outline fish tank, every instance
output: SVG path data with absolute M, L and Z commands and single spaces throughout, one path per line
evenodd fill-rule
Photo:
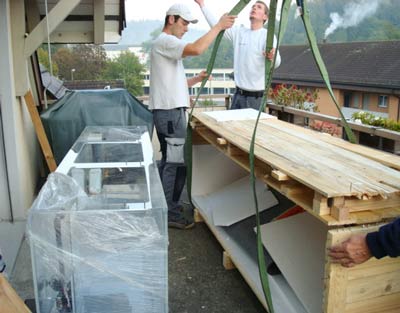
M 154 158 L 150 137 L 146 127 L 87 127 L 59 165 L 56 172 L 51 174 L 42 188 L 29 213 L 27 229 L 31 250 L 36 304 L 36 311 L 42 313 L 63 313 L 68 312 L 81 313 L 142 312 L 140 313 L 168 312 L 167 247 L 168 241 L 167 208 L 160 179 Z

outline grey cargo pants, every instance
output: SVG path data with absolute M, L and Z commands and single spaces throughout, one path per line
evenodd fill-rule
M 176 221 L 182 218 L 180 199 L 186 180 L 186 167 L 184 159 L 184 148 L 187 130 L 187 124 L 185 107 L 167 110 L 153 110 L 153 118 L 158 138 L 159 139 L 162 158 L 159 164 L 159 171 L 168 207 L 168 220 L 172 221 Z

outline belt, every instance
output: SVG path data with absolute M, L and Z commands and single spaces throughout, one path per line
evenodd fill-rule
M 264 93 L 264 91 L 250 91 L 244 90 L 238 87 L 236 87 L 236 93 L 245 96 L 254 97 L 259 98 L 257 97 L 262 97 Z

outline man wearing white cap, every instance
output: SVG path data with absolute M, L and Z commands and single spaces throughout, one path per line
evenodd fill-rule
M 180 203 L 180 198 L 186 179 L 186 168 L 184 160 L 184 147 L 186 135 L 186 109 L 190 104 L 188 88 L 199 82 L 208 75 L 205 71 L 194 77 L 187 79 L 184 70 L 182 59 L 187 56 L 201 55 L 209 47 L 220 31 L 230 28 L 233 24 L 236 16 L 223 15 L 217 23 L 208 32 L 193 43 L 187 43 L 181 40 L 183 36 L 188 30 L 189 23 L 198 23 L 187 7 L 183 4 L 174 4 L 167 10 L 163 30 L 153 43 L 150 62 L 150 86 L 149 109 L 153 111 L 153 118 L 161 148 L 162 157 L 159 167 L 160 175 L 168 207 L 168 225 L 175 228 L 186 229 L 193 227 L 195 223 L 186 219 L 183 214 L 183 209 Z

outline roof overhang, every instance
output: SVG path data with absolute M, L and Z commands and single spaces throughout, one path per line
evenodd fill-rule
M 47 28 L 49 28 L 51 43 L 92 43 L 97 44 L 112 43 L 116 43 L 120 40 L 122 31 L 126 25 L 124 0 L 47 0 L 47 11 L 46 9 L 46 0 L 27 0 L 27 4 L 26 10 L 31 31 L 26 39 L 28 44 L 25 50 L 25 55 L 29 54 L 33 48 L 29 44 L 29 36 L 36 44 L 36 39 L 33 35 L 47 40 Z

